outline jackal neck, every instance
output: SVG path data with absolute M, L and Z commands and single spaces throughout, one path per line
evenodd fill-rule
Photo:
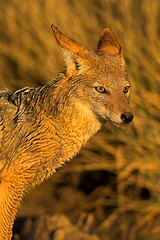
M 63 111 L 56 115 L 47 115 L 46 112 L 41 112 L 42 123 L 43 125 L 43 130 L 46 129 L 46 130 L 40 137 L 47 140 L 41 145 L 41 149 L 37 149 L 43 157 L 42 164 L 39 166 L 41 169 L 37 175 L 37 178 L 35 178 L 35 182 L 38 183 L 44 180 L 44 178 L 48 178 L 55 170 L 75 156 L 80 150 L 83 144 L 85 144 L 88 139 L 96 132 L 100 129 L 100 125 L 98 121 L 96 121 L 92 114 L 87 111 L 81 104 L 75 104 L 72 100 L 69 104 L 69 100 L 65 106 L 64 105 Z M 45 172 L 45 174 L 42 173 Z
M 11 160 L 7 164 L 12 164 L 16 173 L 17 169 L 12 159 L 17 159 L 22 164 L 20 169 L 26 169 L 25 173 L 27 178 L 28 172 L 30 177 L 29 182 L 36 183 L 42 182 L 46 178 L 53 174 L 54 171 L 67 161 L 74 157 L 78 153 L 82 146 L 92 135 L 100 129 L 101 125 L 94 115 L 95 114 L 78 100 L 76 100 L 72 90 L 75 87 L 71 84 L 65 90 L 63 85 L 65 80 L 67 79 L 61 78 L 48 85 L 37 89 L 25 89 L 13 94 L 8 97 L 10 104 L 14 106 L 16 114 L 12 123 L 13 128 L 9 130 L 5 137 L 10 138 L 12 142 L 10 145 L 5 145 L 7 152 L 6 158 Z M 12 133 L 12 138 L 8 135 Z M 15 156 L 11 156 L 14 152 Z M 4 138 L 4 144 L 6 142 Z

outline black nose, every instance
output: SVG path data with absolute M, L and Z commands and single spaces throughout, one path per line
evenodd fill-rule
M 133 117 L 132 113 L 128 112 L 125 112 L 121 114 L 121 118 L 123 122 L 127 124 L 132 122 L 133 118 Z

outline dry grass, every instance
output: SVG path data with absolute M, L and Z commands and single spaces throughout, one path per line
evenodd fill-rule
M 122 46 L 127 65 L 129 77 L 132 83 L 132 92 L 131 101 L 135 114 L 134 124 L 123 131 L 108 125 L 100 132 L 92 138 L 75 161 L 69 167 L 65 167 L 55 178 L 55 182 L 59 182 L 70 173 L 72 183 L 78 182 L 82 172 L 94 171 L 96 170 L 109 172 L 116 176 L 116 183 L 110 182 L 104 187 L 97 188 L 87 197 L 85 202 L 79 206 L 80 211 L 93 211 L 104 208 L 108 211 L 92 232 L 98 233 L 103 240 L 109 239 L 146 240 L 158 240 L 160 235 L 160 160 L 160 62 L 160 22 L 160 1 L 140 0 L 131 1 L 123 0 L 85 0 L 81 1 L 71 0 L 45 0 L 31 1 L 6 0 L 1 2 L 0 7 L 0 84 L 2 88 L 9 88 L 13 90 L 27 85 L 34 86 L 45 83 L 54 78 L 59 71 L 63 69 L 63 63 L 60 51 L 50 29 L 51 22 L 55 24 L 66 34 L 91 49 L 95 50 L 99 35 L 104 26 L 109 26 L 117 35 Z

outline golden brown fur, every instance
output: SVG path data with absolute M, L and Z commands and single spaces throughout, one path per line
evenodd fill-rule
M 25 88 L 14 92 L 6 91 L 0 92 L 0 240 L 7 240 L 11 239 L 14 220 L 24 194 L 32 186 L 41 182 L 54 173 L 56 169 L 75 156 L 79 151 L 82 145 L 108 121 L 110 121 L 117 125 L 127 124 L 131 122 L 133 118 L 128 101 L 129 95 L 129 84 L 119 42 L 113 33 L 107 28 L 104 29 L 100 37 L 97 53 L 93 53 L 77 43 L 63 35 L 56 27 L 52 25 L 53 32 L 57 41 L 61 47 L 63 51 L 66 64 L 66 70 L 58 75 L 56 79 L 48 85 L 34 89 L 35 88 Z

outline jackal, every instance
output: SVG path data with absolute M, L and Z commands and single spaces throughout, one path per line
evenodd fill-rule
M 46 86 L 35 88 L 31 88 L 27 87 L 14 92 L 6 91 L 0 91 L 0 240 L 7 240 L 11 239 L 14 220 L 24 194 L 27 191 L 34 185 L 38 184 L 51 175 L 62 165 L 76 155 L 79 151 L 82 145 L 108 121 L 116 125 L 126 125 L 132 122 L 133 118 L 132 110 L 129 105 L 130 85 L 127 75 L 120 44 L 113 32 L 106 27 L 101 33 L 96 53 L 88 50 L 81 45 L 65 36 L 52 24 L 52 30 L 57 41 L 62 48 L 66 64 L 66 68 L 64 72 L 59 74 L 55 80 Z

